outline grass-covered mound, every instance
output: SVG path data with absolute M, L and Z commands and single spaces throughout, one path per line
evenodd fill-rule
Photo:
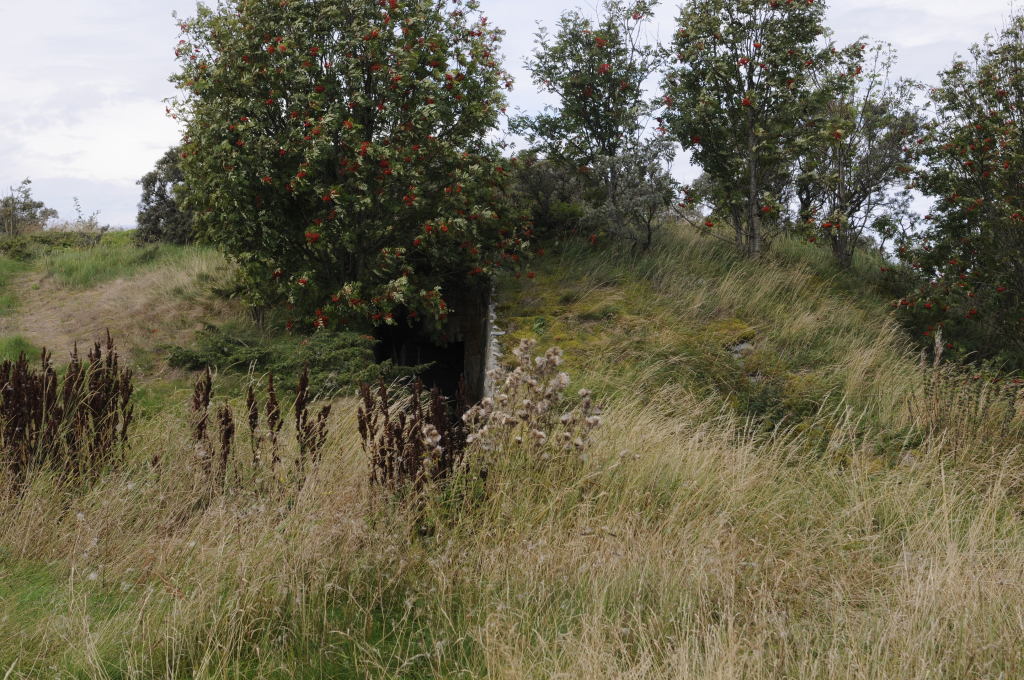
M 1021 404 L 1012 388 L 922 364 L 899 329 L 885 317 L 888 303 L 882 280 L 864 287 L 833 273 L 812 247 L 785 243 L 772 261 L 750 264 L 686 232 L 668 234 L 650 253 L 633 255 L 614 249 L 572 249 L 548 257 L 535 280 L 501 282 L 499 319 L 512 345 L 521 336 L 564 346 L 573 389 L 591 387 L 606 411 L 589 447 L 553 456 L 540 455 L 536 436 L 468 450 L 489 465 L 479 493 L 404 504 L 369 486 L 351 399 L 336 400 L 323 461 L 302 487 L 260 493 L 243 485 L 210 497 L 196 468 L 187 419 L 170 409 L 144 417 L 133 432 L 126 465 L 71 496 L 44 474 L 0 501 L 0 661 L 8 677 L 153 678 L 659 678 L 1014 677 L 1023 666 L 1024 528 L 1019 502 L 1024 471 Z M 292 442 L 288 420 L 281 440 Z
M 500 302 L 499 321 L 514 338 L 526 337 L 561 346 L 587 383 L 611 398 L 626 393 L 646 400 L 664 387 L 682 388 L 750 421 L 748 426 L 760 431 L 793 430 L 805 434 L 810 442 L 840 461 L 866 449 L 890 461 L 919 443 L 937 416 L 931 378 L 902 328 L 891 318 L 892 298 L 879 258 L 871 253 L 860 254 L 852 271 L 835 271 L 825 250 L 795 239 L 780 242 L 771 256 L 754 262 L 738 258 L 730 248 L 681 229 L 669 234 L 650 252 L 638 253 L 579 244 L 547 257 L 535 279 L 507 280 Z M 1006 414 L 965 409 L 958 417 L 964 430 L 990 436 Z M 1012 402 L 1016 385 L 1008 378 L 993 386 L 987 379 L 969 380 L 965 388 L 986 404 L 998 394 Z M 960 391 L 960 381 L 942 388 Z

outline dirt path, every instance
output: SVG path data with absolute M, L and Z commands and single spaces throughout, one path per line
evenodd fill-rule
M 18 301 L 14 314 L 0 319 L 0 335 L 20 335 L 34 345 L 50 349 L 58 361 L 65 358 L 77 341 L 80 350 L 103 338 L 108 328 L 125 358 L 150 352 L 163 345 L 187 343 L 195 331 L 202 326 L 238 314 L 226 301 L 206 295 L 190 297 L 182 294 L 181 286 L 188 283 L 188 273 L 168 268 L 160 268 L 104 283 L 89 289 L 74 289 L 62 287 L 51 277 L 36 271 L 16 278 L 9 287 Z

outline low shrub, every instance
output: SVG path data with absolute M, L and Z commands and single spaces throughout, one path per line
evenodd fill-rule
M 302 371 L 308 370 L 310 389 L 317 394 L 333 394 L 382 377 L 390 379 L 413 374 L 417 369 L 395 367 L 391 363 L 375 364 L 372 350 L 374 338 L 353 332 L 317 332 L 308 337 L 290 336 L 272 336 L 254 328 L 238 325 L 208 326 L 197 334 L 194 347 L 171 347 L 168 360 L 171 366 L 193 370 L 211 368 L 219 371 L 268 372 L 275 374 L 286 388 L 296 388 Z
M 554 160 L 538 158 L 535 153 L 527 152 L 515 158 L 513 166 L 515 170 L 514 195 L 519 205 L 529 213 L 535 235 L 542 239 L 555 239 L 579 233 L 582 228 L 582 222 L 587 210 L 583 197 L 585 190 L 582 174 L 578 168 L 569 168 L 566 164 Z
M 670 207 L 674 204 L 680 188 L 670 172 L 675 150 L 664 136 L 632 144 L 614 156 L 598 156 L 587 175 L 591 187 L 590 196 L 582 223 L 590 234 L 604 234 L 630 243 L 635 247 L 646 249 L 652 245 L 656 234 L 669 219 Z
M 39 258 L 54 252 L 69 250 L 90 248 L 98 244 L 100 238 L 95 234 L 76 231 L 54 230 L 44 230 L 17 236 L 0 238 L 0 254 L 18 261 L 28 261 Z
M 542 240 L 556 240 L 573 235 L 586 235 L 593 239 L 603 235 L 626 241 L 643 250 L 650 247 L 657 232 L 668 218 L 680 187 L 669 172 L 674 155 L 672 147 L 664 137 L 633 144 L 613 156 L 595 156 L 588 166 L 578 167 L 561 158 L 540 159 L 533 153 L 524 153 L 515 159 L 515 196 L 520 206 L 529 212 L 536 237 Z

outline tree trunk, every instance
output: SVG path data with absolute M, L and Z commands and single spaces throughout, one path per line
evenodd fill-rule
M 731 210 L 734 229 L 735 246 L 738 251 L 743 251 L 744 238 L 746 217 L 743 212 L 742 206 L 738 205 L 733 205 Z
M 748 190 L 745 240 L 743 246 L 744 253 L 751 257 L 757 257 L 761 254 L 762 246 L 759 211 L 757 165 L 757 157 L 755 152 L 756 140 L 752 114 L 748 112 L 747 117 Z
M 762 253 L 763 247 L 760 217 L 755 213 L 752 217 L 752 224 L 748 249 L 748 254 L 753 258 L 759 257 Z
M 846 231 L 842 230 L 831 237 L 831 242 L 834 258 L 837 264 L 840 268 L 845 270 L 851 268 L 853 258 L 854 242 Z

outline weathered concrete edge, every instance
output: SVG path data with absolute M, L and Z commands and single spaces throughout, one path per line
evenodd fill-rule
M 500 337 L 506 334 L 496 324 L 497 319 L 496 304 L 497 290 L 492 288 L 488 306 L 485 333 L 486 340 L 484 368 L 483 397 L 493 396 L 496 387 L 494 379 L 494 375 L 500 364 L 501 352 Z

